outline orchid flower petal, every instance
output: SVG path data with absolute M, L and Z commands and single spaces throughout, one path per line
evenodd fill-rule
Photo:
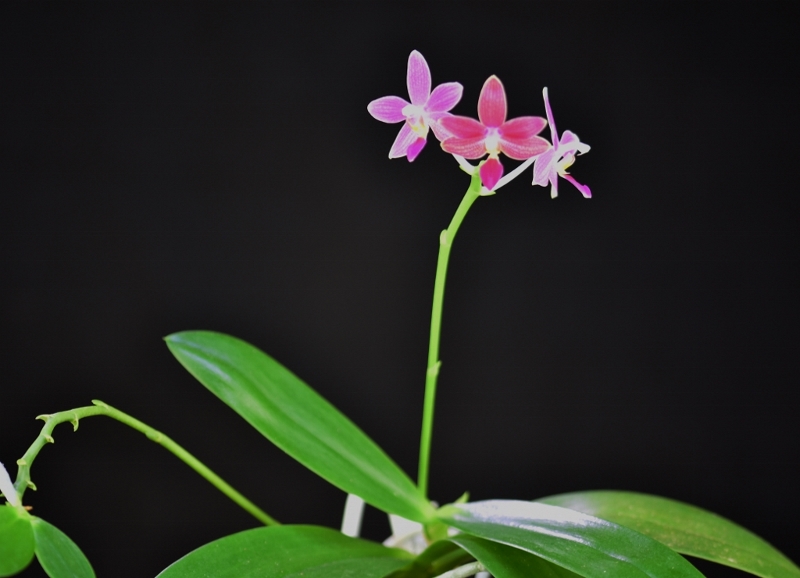
M 555 174 L 555 149 L 551 148 L 536 158 L 533 171 L 533 184 L 545 187 L 551 180 L 551 174 Z
M 553 147 L 558 148 L 559 142 L 555 123 L 554 122 L 553 116 L 551 108 L 549 101 L 548 90 L 546 86 L 543 90 L 543 95 L 544 99 L 547 118 L 547 121 L 550 126 L 551 132 L 551 138 Z
M 541 137 L 535 136 L 525 140 L 519 140 L 509 141 L 503 138 L 500 138 L 499 145 L 500 150 L 509 157 L 515 160 L 525 160 L 541 154 L 550 148 L 550 143 Z
M 10 505 L 16 507 L 20 506 L 21 503 L 10 476 L 1 462 L 0 464 L 0 491 Z
M 394 96 L 387 96 L 372 101 L 367 105 L 368 112 L 377 120 L 387 123 L 397 123 L 406 120 L 406 118 L 402 111 L 409 103 L 400 97 Z
M 389 155 L 390 159 L 406 156 L 408 149 L 415 141 L 419 136 L 406 121 L 401 128 L 390 150 Z
M 504 139 L 510 141 L 528 139 L 539 134 L 548 123 L 544 118 L 535 116 L 527 116 L 515 118 L 503 123 L 498 130 L 498 134 Z
M 409 162 L 413 161 L 423 149 L 426 143 L 426 138 L 419 137 L 407 148 L 407 157 Z
M 564 151 L 565 155 L 568 151 L 573 153 L 582 154 L 588 153 L 591 147 L 587 144 L 581 142 L 576 134 L 571 131 L 567 130 L 561 135 L 560 144 L 560 149 Z
M 454 82 L 444 83 L 434 88 L 427 101 L 426 109 L 430 112 L 449 112 L 460 100 L 463 93 L 463 87 L 460 83 Z
M 487 161 L 482 164 L 480 168 L 480 175 L 482 183 L 488 190 L 492 191 L 502 176 L 504 171 L 502 164 L 497 157 L 491 156 Z
M 558 181 L 557 176 L 553 176 L 550 180 L 551 186 L 551 199 L 555 199 L 558 195 Z
M 440 122 L 444 128 L 458 138 L 463 139 L 484 138 L 488 132 L 485 126 L 474 119 L 467 117 L 454 115 L 441 119 Z
M 477 159 L 482 157 L 487 153 L 483 136 L 477 136 L 479 137 L 465 138 L 451 137 L 442 142 L 442 148 L 447 152 L 461 156 L 467 159 Z
M 589 187 L 581 184 L 576 181 L 571 175 L 567 174 L 563 174 L 562 177 L 563 178 L 575 186 L 582 194 L 586 198 L 591 198 L 591 191 Z
M 436 113 L 434 114 L 444 115 L 437 119 L 434 115 L 431 116 L 429 124 L 430 127 L 439 141 L 443 141 L 453 136 L 455 136 L 449 131 L 439 122 L 441 118 L 444 118 L 450 114 L 448 113 Z
M 478 115 L 481 123 L 488 127 L 493 128 L 500 127 L 505 121 L 507 113 L 507 105 L 505 91 L 501 82 L 497 76 L 493 75 L 486 80 L 483 86 L 479 97 L 478 106 Z
M 407 85 L 411 103 L 418 106 L 423 106 L 427 101 L 431 93 L 431 75 L 429 66 L 422 55 L 414 49 L 409 56 L 407 74 Z

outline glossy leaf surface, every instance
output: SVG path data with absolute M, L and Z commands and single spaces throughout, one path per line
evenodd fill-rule
M 661 497 L 631 492 L 609 491 L 593 491 L 564 494 L 548 497 L 536 501 L 568 508 L 617 523 L 647 535 L 681 553 L 723 564 L 766 578 L 800 578 L 800 569 L 770 544 L 746 529 L 720 516 L 691 505 Z
M 248 343 L 227 335 L 204 331 L 176 333 L 167 337 L 166 342 L 173 354 L 198 380 L 280 448 L 310 469 L 344 491 L 357 495 L 375 507 L 423 523 L 433 516 L 433 509 L 406 474 L 363 432 L 328 402 L 275 360 Z
M 198 578 L 208 576 L 216 578 L 281 578 L 318 577 L 337 578 L 342 577 L 381 578 L 409 563 L 413 556 L 405 551 L 385 547 L 375 543 L 345 536 L 338 531 L 316 526 L 295 526 L 285 525 L 259 528 L 234 534 L 212 542 L 186 555 L 159 574 L 157 578 Z
M 27 567 L 33 559 L 34 553 L 34 537 L 30 517 L 27 513 L 9 505 L 0 506 L 0 577 L 12 576 Z
M 701 578 L 702 574 L 680 555 L 662 544 L 640 533 L 607 521 L 572 510 L 540 503 L 505 500 L 493 500 L 446 507 L 439 510 L 438 515 L 442 520 L 463 531 L 476 536 L 525 550 L 587 578 L 680 578 Z
M 74 542 L 60 530 L 51 524 L 39 518 L 33 517 L 32 524 L 35 542 L 35 551 L 37 559 L 50 578 L 95 578 L 95 574 L 88 560 Z
M 462 533 L 448 539 L 461 547 L 483 564 L 495 578 L 579 578 L 577 574 L 518 548 L 510 546 Z

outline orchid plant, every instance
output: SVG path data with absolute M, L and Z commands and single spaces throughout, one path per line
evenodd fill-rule
M 800 578 L 800 568 L 765 541 L 736 524 L 700 508 L 661 497 L 622 491 L 590 491 L 550 496 L 534 500 L 494 500 L 470 502 L 467 494 L 439 508 L 428 495 L 429 463 L 437 380 L 440 368 L 439 347 L 445 281 L 451 247 L 466 214 L 479 197 L 491 195 L 526 171 L 534 186 L 550 187 L 551 197 L 557 197 L 559 177 L 572 184 L 587 199 L 592 191 L 567 172 L 578 156 L 591 150 L 570 130 L 558 135 L 547 89 L 543 90 L 545 115 L 507 119 L 507 94 L 499 78 L 490 75 L 479 94 L 477 119 L 450 113 L 462 97 L 463 87 L 454 81 L 432 88 L 430 70 L 423 56 L 416 50 L 409 55 L 407 74 L 409 100 L 389 95 L 368 103 L 368 113 L 381 122 L 402 124 L 388 157 L 416 160 L 431 133 L 470 177 L 468 188 L 448 227 L 441 233 L 433 299 L 417 482 L 413 482 L 382 449 L 341 413 L 286 368 L 254 346 L 232 336 L 208 331 L 181 332 L 166 337 L 167 347 L 193 376 L 277 446 L 348 495 L 341 530 L 309 525 L 281 525 L 166 435 L 99 400 L 88 406 L 38 417 L 45 422 L 38 437 L 18 462 L 15 482 L 0 463 L 0 489 L 7 503 L 0 507 L 0 576 L 10 576 L 24 569 L 36 556 L 49 577 L 93 577 L 95 572 L 80 550 L 62 531 L 28 511 L 23 502 L 26 490 L 35 488 L 30 475 L 32 463 L 60 423 L 70 422 L 76 430 L 81 419 L 97 415 L 109 416 L 143 433 L 166 448 L 265 525 L 227 536 L 188 553 L 158 575 L 163 578 L 260 576 L 265 577 L 457 578 L 475 575 L 516 578 L 542 575 L 552 578 L 700 578 L 701 574 L 682 554 L 706 559 L 766 578 Z M 393 534 L 382 544 L 358 538 L 364 503 L 388 513 Z M 521 163 L 507 173 L 500 155 Z M 551 142 L 539 135 L 549 125 Z

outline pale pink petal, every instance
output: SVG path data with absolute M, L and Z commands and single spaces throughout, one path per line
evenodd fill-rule
M 480 176 L 483 184 L 489 191 L 493 190 L 495 186 L 502 176 L 504 171 L 503 167 L 499 160 L 495 157 L 490 157 L 486 162 L 481 165 L 480 170 Z
M 497 131 L 499 135 L 506 140 L 510 141 L 527 139 L 540 133 L 547 124 L 546 120 L 541 117 L 527 116 L 512 119 L 502 124 Z
M 460 83 L 454 82 L 442 84 L 436 87 L 430 95 L 427 101 L 426 110 L 430 112 L 446 112 L 451 110 L 461 99 L 463 92 L 463 87 Z
M 387 96 L 374 100 L 369 103 L 367 108 L 369 113 L 377 120 L 387 123 L 395 123 L 404 121 L 406 117 L 402 113 L 403 108 L 410 103 L 401 98 L 396 96 Z
M 500 127 L 505 122 L 507 111 L 507 106 L 505 92 L 502 84 L 498 78 L 493 75 L 487 80 L 482 88 L 479 98 L 478 105 L 478 115 L 481 122 L 486 126 L 492 128 Z
M 557 148 L 559 143 L 557 132 L 551 108 L 549 101 L 548 90 L 546 86 L 543 90 L 543 94 L 545 105 L 546 110 L 547 120 L 550 126 L 551 132 L 551 138 L 553 142 L 553 146 Z
M 511 158 L 517 160 L 524 160 L 542 154 L 550 148 L 550 143 L 541 137 L 535 136 L 528 139 L 510 141 L 501 137 L 499 141 L 499 150 Z
M 462 139 L 471 139 L 479 137 L 482 138 L 486 135 L 487 131 L 486 127 L 474 119 L 467 117 L 456 115 L 443 118 L 439 121 L 444 128 L 455 136 Z
M 576 187 L 582 194 L 586 198 L 591 198 L 591 191 L 589 187 L 581 184 L 576 181 L 572 176 L 568 174 L 563 174 L 563 178 L 568 181 Z
M 442 142 L 442 148 L 447 152 L 461 156 L 467 159 L 476 159 L 480 158 L 486 154 L 486 149 L 483 136 L 471 138 L 465 138 L 451 137 Z
M 415 142 L 418 137 L 417 133 L 415 133 L 408 123 L 404 123 L 399 132 L 390 150 L 389 157 L 391 159 L 406 156 L 409 147 Z
M 427 63 L 422 55 L 414 49 L 409 56 L 407 74 L 407 86 L 412 104 L 420 106 L 424 105 L 427 101 L 431 93 L 431 77 L 430 70 Z
M 576 134 L 568 130 L 561 135 L 560 148 L 563 150 L 567 149 L 571 152 L 576 152 L 579 154 L 583 154 L 588 153 L 591 147 L 585 143 L 581 142 Z
M 409 162 L 412 162 L 419 154 L 424 147 L 426 143 L 426 138 L 418 137 L 416 141 L 415 141 L 408 147 L 407 152 L 407 157 Z
M 551 148 L 542 154 L 534 161 L 533 178 L 533 184 L 541 186 L 546 186 L 551 179 L 551 175 L 555 175 L 555 163 L 557 159 L 555 156 L 555 149 Z

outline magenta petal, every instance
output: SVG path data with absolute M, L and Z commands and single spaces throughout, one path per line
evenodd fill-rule
M 412 162 L 419 154 L 424 147 L 426 143 L 426 139 L 420 137 L 410 145 L 407 150 L 407 157 L 409 162 Z
M 454 82 L 442 84 L 436 87 L 430 95 L 427 101 L 426 110 L 430 112 L 446 112 L 451 110 L 461 99 L 463 92 L 463 87 L 460 83 Z
M 487 131 L 486 127 L 474 119 L 462 116 L 451 116 L 443 118 L 439 121 L 444 128 L 455 136 L 462 139 L 467 139 L 482 138 L 486 135 Z
M 418 137 L 417 132 L 416 134 L 406 121 L 401 128 L 390 150 L 389 157 L 391 159 L 406 156 L 409 147 L 415 142 Z
M 410 103 L 401 98 L 396 96 L 387 96 L 372 101 L 367 105 L 368 112 L 375 118 L 380 121 L 387 123 L 397 123 L 405 120 L 405 116 L 402 113 L 403 108 Z
M 586 198 L 591 198 L 591 191 L 589 187 L 581 184 L 576 181 L 572 176 L 568 174 L 564 174 L 563 178 L 575 186 L 582 194 Z
M 511 158 L 517 160 L 525 160 L 541 154 L 545 152 L 550 147 L 550 143 L 541 137 L 535 136 L 528 139 L 522 140 L 516 140 L 510 141 L 501 137 L 499 144 L 499 150 Z
M 551 179 L 556 177 L 555 168 L 555 163 L 557 159 L 555 157 L 555 149 L 552 148 L 541 154 L 534 162 L 533 175 L 533 184 L 541 186 L 546 186 Z
M 447 152 L 461 156 L 467 159 L 477 159 L 482 157 L 487 153 L 483 136 L 468 139 L 466 138 L 451 137 L 442 142 L 442 148 Z
M 503 138 L 510 141 L 528 139 L 540 133 L 547 124 L 546 120 L 541 117 L 527 116 L 512 119 L 502 124 L 498 130 L 498 134 Z
M 481 180 L 484 186 L 491 191 L 502 177 L 504 170 L 502 165 L 496 157 L 490 157 L 486 162 L 481 165 L 480 170 L 480 174 Z
M 427 63 L 422 55 L 414 49 L 409 56 L 407 74 L 407 86 L 412 104 L 421 106 L 426 103 L 431 92 L 431 77 L 430 70 Z
M 506 98 L 504 88 L 499 79 L 493 75 L 485 82 L 480 94 L 478 104 L 478 115 L 481 122 L 486 126 L 492 128 L 500 127 L 504 122 L 506 118 L 507 110 Z

